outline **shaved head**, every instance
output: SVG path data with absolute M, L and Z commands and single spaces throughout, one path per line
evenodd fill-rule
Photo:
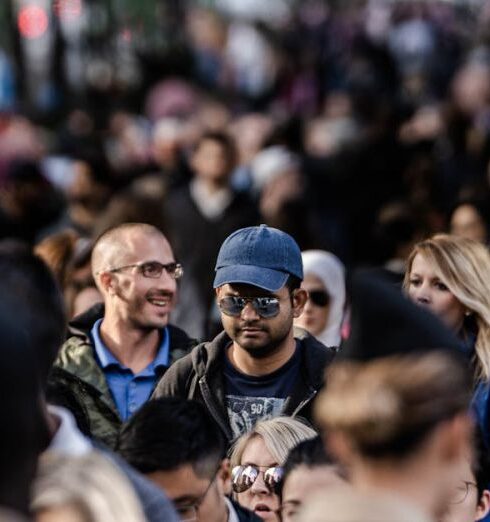
M 155 237 L 160 238 L 171 248 L 167 240 L 161 231 L 155 227 L 151 225 L 140 223 L 126 223 L 110 229 L 101 235 L 95 243 L 92 253 L 92 273 L 97 286 L 100 288 L 99 278 L 96 276 L 101 272 L 114 268 L 128 262 L 128 256 L 134 254 L 133 244 L 135 239 L 141 239 L 141 237 Z

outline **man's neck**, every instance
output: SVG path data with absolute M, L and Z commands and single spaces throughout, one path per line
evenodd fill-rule
M 130 327 L 127 322 L 115 319 L 112 319 L 105 316 L 100 326 L 100 335 L 103 343 L 119 362 L 137 374 L 149 365 L 156 357 L 161 340 L 159 329 L 146 330 Z
M 425 514 L 430 518 L 436 510 L 435 505 L 435 497 L 434 490 L 427 487 L 427 479 L 420 483 L 420 477 L 425 476 L 427 478 L 427 468 L 417 463 L 413 465 L 403 466 L 403 469 L 393 469 L 393 467 L 380 465 L 373 468 L 369 466 L 362 466 L 352 470 L 352 483 L 357 489 L 366 493 L 376 493 L 392 495 L 405 500 L 408 504 L 413 506 Z
M 214 194 L 226 189 L 230 187 L 226 180 L 211 180 L 204 178 L 196 178 L 195 183 L 199 185 L 203 190 L 209 194 Z
M 280 344 L 274 352 L 267 356 L 259 358 L 254 356 L 235 342 L 233 342 L 227 352 L 228 359 L 234 367 L 244 374 L 252 376 L 258 376 L 269 375 L 283 366 L 288 362 L 295 353 L 296 343 L 292 330 L 287 338 Z

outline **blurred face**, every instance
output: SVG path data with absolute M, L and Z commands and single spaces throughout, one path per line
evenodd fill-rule
M 339 476 L 337 468 L 332 465 L 325 465 L 310 467 L 304 465 L 300 465 L 291 472 L 287 477 L 282 490 L 282 503 L 281 508 L 282 518 L 282 522 L 293 522 L 296 518 L 296 514 L 309 495 L 316 493 L 320 490 L 324 491 L 328 489 L 347 485 L 346 481 Z
M 437 276 L 434 269 L 424 256 L 418 253 L 415 257 L 411 266 L 408 290 L 409 296 L 415 303 L 428 309 L 436 315 L 450 328 L 455 332 L 459 332 L 463 324 L 465 308 L 451 292 L 448 288 Z
M 35 522 L 87 522 L 87 518 L 83 516 L 79 509 L 77 509 L 73 506 L 69 505 L 64 505 L 62 506 L 54 507 L 40 511 L 35 515 Z
M 260 468 L 260 472 L 257 478 L 250 488 L 243 492 L 236 495 L 239 504 L 254 512 L 258 516 L 264 520 L 268 521 L 279 522 L 279 517 L 278 512 L 280 505 L 278 495 L 271 492 L 265 484 L 263 473 L 266 469 L 280 465 L 272 456 L 263 440 L 261 436 L 254 436 L 248 443 L 242 455 L 240 465 L 252 465 Z
M 192 164 L 194 170 L 197 177 L 204 180 L 216 183 L 223 183 L 227 181 L 230 173 L 231 167 L 228 155 L 224 146 L 217 141 L 207 139 L 201 142 L 194 154 Z
M 294 299 L 286 286 L 275 292 L 269 292 L 254 286 L 241 284 L 232 285 L 226 284 L 216 290 L 218 304 L 221 309 L 221 317 L 224 329 L 237 346 L 247 351 L 251 356 L 259 358 L 268 356 L 280 350 L 283 345 L 292 333 L 293 319 L 299 316 L 302 310 L 306 296 L 303 292 L 296 291 Z M 239 315 L 235 316 L 228 315 L 220 304 L 221 300 L 228 297 L 244 297 L 248 298 L 267 297 L 277 299 L 279 306 L 277 315 L 267 318 L 262 317 L 251 302 L 247 302 Z
M 221 493 L 215 476 L 208 478 L 198 476 L 191 464 L 185 464 L 172 471 L 156 471 L 145 476 L 162 489 L 174 504 L 182 521 L 219 522 L 225 520 L 227 511 L 223 496 Z
M 478 211 L 471 205 L 462 205 L 456 209 L 452 216 L 450 228 L 451 234 L 474 240 L 482 243 L 486 243 L 487 233 L 485 225 Z
M 168 325 L 169 315 L 173 308 L 176 298 L 177 284 L 175 279 L 165 270 L 156 278 L 146 277 L 139 267 L 130 267 L 110 274 L 110 282 L 105 300 L 106 310 L 110 309 L 112 313 L 130 326 L 137 329 L 159 329 Z M 167 264 L 175 261 L 171 248 L 163 236 L 137 233 L 127 237 L 124 254 L 119 257 L 118 266 L 113 268 L 156 261 L 162 264 Z
M 85 288 L 78 292 L 73 301 L 72 317 L 79 315 L 86 311 L 94 305 L 103 301 L 103 298 L 99 290 L 96 287 L 90 286 Z
M 329 314 L 329 296 L 323 283 L 320 278 L 312 274 L 305 274 L 303 282 L 301 286 L 308 292 L 309 296 L 302 313 L 300 317 L 295 320 L 294 324 L 303 328 L 315 336 L 321 333 L 325 328 L 328 322 Z
M 441 522 L 472 522 L 480 520 L 487 515 L 490 508 L 489 500 L 490 498 L 490 492 L 487 490 L 484 491 L 481 499 L 478 498 L 478 493 L 475 476 L 472 473 L 469 460 L 464 459 L 460 471 L 458 483 L 452 494 L 448 508 Z

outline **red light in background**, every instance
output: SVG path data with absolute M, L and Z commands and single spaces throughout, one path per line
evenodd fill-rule
M 130 43 L 132 40 L 133 35 L 131 30 L 127 28 L 123 30 L 121 34 L 123 41 L 127 42 L 125 43 Z
M 67 21 L 75 19 L 81 16 L 82 12 L 82 0 L 55 0 L 53 6 L 55 14 L 59 17 Z
M 17 22 L 20 33 L 24 38 L 33 39 L 41 37 L 47 30 L 49 23 L 48 15 L 42 7 L 33 4 L 24 6 L 19 12 Z

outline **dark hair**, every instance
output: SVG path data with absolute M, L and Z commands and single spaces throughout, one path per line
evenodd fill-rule
M 478 499 L 479 501 L 485 489 L 489 489 L 490 477 L 490 456 L 487 448 L 485 444 L 484 437 L 481 428 L 477 425 L 475 427 L 474 438 L 473 457 L 471 463 L 471 471 L 475 478 L 478 494 Z
M 289 274 L 288 278 L 286 281 L 285 285 L 288 289 L 290 293 L 291 294 L 292 294 L 294 290 L 299 289 L 301 285 L 301 279 L 291 274 Z
M 190 401 L 175 397 L 165 397 L 147 402 L 123 427 L 119 435 L 118 451 L 134 468 L 144 474 L 153 472 L 174 470 L 185 464 L 190 464 L 198 476 L 212 477 L 225 454 L 226 444 L 218 427 L 201 404 L 195 401 Z
M 50 435 L 40 397 L 41 386 L 45 386 L 46 376 L 63 337 L 64 319 L 62 301 L 53 277 L 47 267 L 22 244 L 10 241 L 0 244 L 0 269 L 2 275 L 0 281 L 0 327 L 2 334 L 0 357 L 0 406 L 2 413 L 2 429 L 0 433 L 0 504 L 28 513 L 29 486 L 35 475 L 36 465 L 39 455 L 48 446 Z
M 284 469 L 284 473 L 280 488 L 282 493 L 282 488 L 291 472 L 303 465 L 310 468 L 327 465 L 338 465 L 334 460 L 325 450 L 323 442 L 320 436 L 316 436 L 316 437 L 302 441 L 293 448 L 289 453 L 283 467 Z
M 237 157 L 237 152 L 235 143 L 233 139 L 227 134 L 222 132 L 211 131 L 204 132 L 198 140 L 194 150 L 197 151 L 205 141 L 212 141 L 217 143 L 222 146 L 225 151 L 227 158 L 228 164 L 232 166 L 236 163 Z
M 26 245 L 10 241 L 0 242 L 0 293 L 4 303 L 13 310 L 17 310 L 19 315 L 18 320 L 23 322 L 28 333 L 30 341 L 35 348 L 37 360 L 37 365 L 41 386 L 45 389 L 48 375 L 64 339 L 66 323 L 66 318 L 63 299 L 59 286 L 47 265 L 38 257 L 34 255 Z

